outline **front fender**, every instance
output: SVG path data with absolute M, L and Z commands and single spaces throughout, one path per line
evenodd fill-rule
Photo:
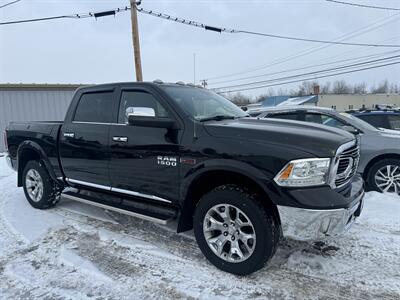
M 237 160 L 229 159 L 212 159 L 200 163 L 194 166 L 184 173 L 184 177 L 181 184 L 180 193 L 180 198 L 184 200 L 188 194 L 191 184 L 197 179 L 205 173 L 211 171 L 228 171 L 237 173 L 247 177 L 257 183 L 269 195 L 269 190 L 267 186 L 271 181 L 273 177 L 272 173 L 270 174 L 266 174 L 262 172 L 258 169 L 254 167 L 249 164 Z
M 200 163 L 187 170 L 184 170 L 184 174 L 180 190 L 180 197 L 182 202 L 177 231 L 181 232 L 192 229 L 192 218 L 195 208 L 196 202 L 189 198 L 189 194 L 192 189 L 193 184 L 203 175 L 208 172 L 213 171 L 231 172 L 239 174 L 246 177 L 255 183 L 263 189 L 269 198 L 270 192 L 268 186 L 271 186 L 271 180 L 269 176 L 258 169 L 244 162 L 228 159 L 212 159 Z
M 367 171 L 372 162 L 374 162 L 380 158 L 380 157 L 384 158 L 386 156 L 396 156 L 400 157 L 400 150 L 397 148 L 383 148 L 385 149 L 380 149 L 376 151 L 361 152 L 361 157 L 358 169 L 358 172 L 362 174 L 366 171 Z
M 49 174 L 54 181 L 58 181 L 56 175 L 48 158 L 46 154 L 40 145 L 33 141 L 23 141 L 19 146 L 17 152 L 17 167 L 18 175 L 17 184 L 19 187 L 22 186 L 22 178 L 23 168 L 27 165 L 23 162 L 25 162 L 24 156 L 27 151 L 34 152 L 39 159 L 43 162 Z M 29 157 L 28 160 L 29 162 Z

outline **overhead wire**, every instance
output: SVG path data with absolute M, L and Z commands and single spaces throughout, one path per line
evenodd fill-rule
M 79 19 L 92 18 L 92 17 L 97 19 L 98 18 L 117 14 L 118 13 L 126 11 L 130 9 L 130 7 L 125 7 L 121 8 L 118 8 L 110 10 L 94 12 L 85 13 L 81 13 L 66 15 L 53 16 L 47 17 L 28 19 L 18 20 L 12 21 L 0 22 L 0 25 L 9 25 L 14 24 L 27 23 L 45 21 L 53 20 L 58 19 Z
M 339 60 L 332 61 L 324 63 L 312 65 L 309 65 L 301 67 L 282 70 L 280 71 L 267 73 L 245 77 L 243 77 L 235 79 L 219 81 L 211 83 L 209 83 L 209 85 L 213 85 L 232 82 L 245 80 L 250 79 L 257 78 L 274 75 L 296 71 L 315 68 L 317 67 L 335 64 L 343 62 L 363 60 L 367 58 L 378 57 L 384 55 L 400 52 L 400 50 L 391 50 L 393 51 L 389 51 L 381 53 L 377 53 L 363 56 L 359 56 L 355 58 L 350 58 Z
M 354 6 L 359 7 L 366 8 L 383 10 L 400 11 L 400 8 L 387 7 L 368 5 L 362 4 L 350 2 L 341 1 L 333 0 L 326 0 L 324 1 L 335 3 L 346 5 Z
M 22 1 L 20 0 L 14 0 L 16 1 L 12 1 L 3 5 L 0 6 L 0 8 L 4 8 L 5 7 L 16 3 Z
M 266 80 L 258 81 L 247 83 L 227 86 L 217 87 L 213 90 L 231 89 L 229 88 L 243 87 L 252 85 L 256 85 L 263 84 L 271 82 L 278 81 L 300 77 L 311 75 L 317 75 L 321 73 L 325 73 L 339 70 L 357 67 L 367 65 L 380 63 L 386 61 L 394 60 L 396 59 L 400 59 L 400 55 L 395 55 L 393 56 L 387 57 L 379 59 L 371 60 L 364 62 L 339 66 L 334 68 L 324 69 L 311 72 L 304 73 L 288 76 L 282 77 Z
M 374 66 L 368 67 L 352 70 L 336 73 L 332 74 L 317 76 L 295 80 L 278 83 L 274 84 L 270 84 L 253 87 L 242 88 L 224 91 L 218 91 L 220 94 L 237 92 L 242 91 L 253 90 L 263 88 L 276 86 L 280 86 L 293 83 L 301 82 L 311 80 L 313 80 L 341 75 L 352 73 L 384 67 L 393 65 L 400 64 L 400 61 L 396 62 L 395 62 Z
M 229 77 L 233 77 L 244 74 L 249 73 L 255 72 L 266 68 L 278 65 L 309 54 L 314 53 L 323 49 L 333 46 L 334 45 L 324 45 L 320 46 L 308 48 L 300 52 L 301 53 L 297 52 L 285 57 L 278 59 L 266 64 L 261 65 L 244 70 L 237 72 L 219 76 L 209 77 L 202 80 L 206 80 L 208 84 L 214 84 L 209 81 L 211 80 L 220 79 Z M 381 27 L 390 23 L 390 22 L 397 21 L 400 14 L 395 14 L 389 17 L 380 18 L 375 22 L 367 26 L 364 26 L 356 30 L 352 31 L 337 38 L 334 40 L 346 40 L 353 37 L 361 35 Z M 352 50 L 348 52 L 354 52 Z
M 142 8 L 137 8 L 138 12 L 150 15 L 156 17 L 186 25 L 191 26 L 202 28 L 204 29 L 221 33 L 228 33 L 235 34 L 239 33 L 267 37 L 281 39 L 300 41 L 306 42 L 319 43 L 340 45 L 353 46 L 375 47 L 379 47 L 400 48 L 400 45 L 390 44 L 359 43 L 342 42 L 316 39 L 307 38 L 291 36 L 280 35 L 276 34 L 253 31 L 238 29 L 227 28 L 218 26 L 213 26 L 202 23 L 184 18 L 176 17 L 163 13 L 158 12 Z

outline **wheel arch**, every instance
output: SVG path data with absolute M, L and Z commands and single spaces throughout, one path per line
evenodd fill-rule
M 195 176 L 193 178 L 186 186 L 182 192 L 182 199 L 184 199 L 180 215 L 179 217 L 177 231 L 180 232 L 186 231 L 192 229 L 193 225 L 193 215 L 197 204 L 203 195 L 217 187 L 226 184 L 236 184 L 242 187 L 244 187 L 261 194 L 264 198 L 263 205 L 267 208 L 274 208 L 278 217 L 278 212 L 276 207 L 269 196 L 269 191 L 265 184 L 261 184 L 260 180 L 246 172 L 232 168 L 209 168 L 211 169 L 204 170 Z
M 388 153 L 386 154 L 381 154 L 377 156 L 376 156 L 370 160 L 364 169 L 363 173 L 362 174 L 364 181 L 367 181 L 369 174 L 370 171 L 373 165 L 379 161 L 386 159 L 399 159 L 400 161 L 400 154 L 392 153 Z
M 24 169 L 26 165 L 29 161 L 35 160 L 39 160 L 43 161 L 46 169 L 53 180 L 57 181 L 57 179 L 53 169 L 43 149 L 36 143 L 32 141 L 25 141 L 19 146 L 17 154 L 17 186 L 20 187 L 22 186 L 23 178 L 22 179 Z

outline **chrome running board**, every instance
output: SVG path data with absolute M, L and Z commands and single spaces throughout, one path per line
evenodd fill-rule
M 96 199 L 83 195 L 81 195 L 74 193 L 66 192 L 61 195 L 62 197 L 70 200 L 75 201 L 94 206 L 126 215 L 138 218 L 156 223 L 164 225 L 168 224 L 169 221 L 173 219 L 172 217 L 160 215 L 159 217 L 156 217 L 133 211 L 132 207 L 126 208 L 121 208 L 102 203 L 97 202 Z

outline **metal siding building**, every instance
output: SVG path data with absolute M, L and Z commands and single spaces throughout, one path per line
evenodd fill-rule
M 365 108 L 370 109 L 374 108 L 378 104 L 386 104 L 395 106 L 400 107 L 400 94 L 322 94 L 318 96 L 318 106 L 325 107 L 333 108 L 339 111 L 344 111 L 354 109 L 363 109 Z
M 0 84 L 0 131 L 2 136 L 7 125 L 13 121 L 56 121 L 63 120 L 66 112 L 71 101 L 74 92 L 81 85 L 68 85 L 56 84 L 52 85 L 42 84 Z M 3 138 L 0 138 L 0 152 L 6 151 Z

